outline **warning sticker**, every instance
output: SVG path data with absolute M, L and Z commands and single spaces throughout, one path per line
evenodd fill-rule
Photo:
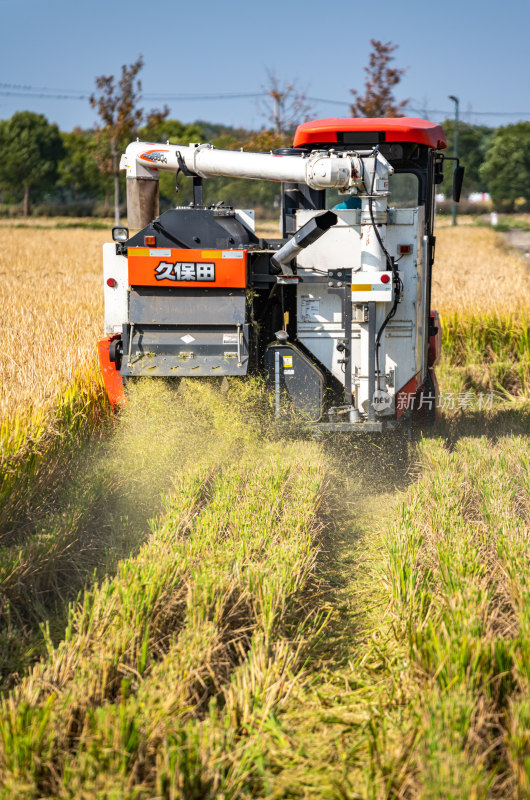
M 393 286 L 389 283 L 385 284 L 352 284 L 351 287 L 352 292 L 359 292 L 374 291 L 372 292 L 384 291 L 391 292 Z
M 243 259 L 243 251 L 222 251 L 222 258 L 225 259 Z
M 295 373 L 294 369 L 290 369 L 288 370 L 284 370 L 284 375 L 294 375 Z
M 302 319 L 309 320 L 319 315 L 320 311 L 320 298 L 315 298 L 311 295 L 301 295 L 301 315 Z
M 237 345 L 238 338 L 238 334 L 236 333 L 224 333 L 223 336 L 223 344 L 230 344 Z
M 292 363 L 293 357 L 290 355 L 284 355 L 283 358 L 283 363 L 284 369 L 287 368 L 292 368 L 293 364 Z

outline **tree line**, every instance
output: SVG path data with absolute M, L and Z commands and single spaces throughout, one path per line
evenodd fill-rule
M 43 115 L 27 111 L 16 112 L 10 119 L 0 121 L 0 213 L 34 213 L 77 216 L 92 215 L 108 216 L 115 207 L 115 220 L 119 223 L 120 199 L 125 197 L 125 178 L 119 171 L 119 158 L 128 143 L 138 136 L 141 140 L 182 143 L 209 141 L 219 148 L 267 151 L 290 145 L 296 124 L 315 117 L 305 95 L 294 84 L 283 83 L 271 72 L 267 73 L 265 116 L 267 124 L 260 130 L 230 127 L 199 120 L 189 125 L 171 118 L 167 107 L 146 112 L 141 107 L 141 83 L 139 75 L 144 63 L 141 55 L 130 66 L 124 65 L 118 77 L 103 75 L 95 79 L 96 89 L 89 100 L 100 121 L 92 128 L 63 132 Z M 492 128 L 460 122 L 458 130 L 459 156 L 466 168 L 463 196 L 475 192 L 489 192 L 496 210 L 509 212 L 530 209 L 530 121 Z M 408 100 L 396 101 L 394 91 L 405 70 L 393 66 L 395 44 L 371 40 L 372 50 L 366 72 L 364 95 L 352 89 L 351 116 L 401 116 Z M 278 204 L 279 194 L 277 184 L 267 182 L 217 178 L 204 181 L 205 203 L 221 200 L 230 205 L 271 209 Z M 175 175 L 160 173 L 161 210 L 174 205 L 187 205 L 191 200 L 191 182 L 179 174 L 175 185 Z M 453 154 L 454 120 L 444 120 L 442 124 L 448 140 L 447 155 Z M 450 196 L 452 169 L 448 169 L 439 191 Z

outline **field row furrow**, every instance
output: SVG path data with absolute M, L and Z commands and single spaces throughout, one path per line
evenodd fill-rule
M 204 484 L 204 472 L 191 471 L 179 480 L 165 512 L 136 557 L 122 562 L 114 579 L 107 579 L 88 592 L 72 610 L 66 636 L 3 703 L 0 723 L 3 790 L 26 797 L 47 795 L 79 797 L 81 792 L 103 780 L 107 791 L 127 791 L 136 786 L 137 796 L 149 797 L 166 780 L 165 761 L 177 757 L 181 765 L 171 776 L 173 787 L 168 795 L 194 786 L 211 791 L 233 784 L 230 747 L 199 768 L 206 755 L 201 717 L 220 715 L 217 734 L 231 735 L 234 748 L 247 725 L 257 724 L 261 704 L 268 710 L 286 695 L 300 660 L 301 646 L 317 625 L 304 620 L 303 591 L 314 569 L 316 530 L 315 515 L 323 475 L 316 445 L 283 447 L 283 456 L 224 467 Z M 196 505 L 201 492 L 207 499 Z
M 214 470 L 221 464 L 258 450 L 259 425 L 251 406 L 239 405 L 231 394 L 223 396 L 211 385 L 182 384 L 178 392 L 168 385 L 148 383 L 133 387 L 128 405 L 114 422 L 107 420 L 100 430 L 76 440 L 69 436 L 54 454 L 43 455 L 41 464 L 44 474 L 25 475 L 29 490 L 18 495 L 25 512 L 17 517 L 11 503 L 11 525 L 5 527 L 0 542 L 0 676 L 9 683 L 11 673 L 17 673 L 38 654 L 39 625 L 48 620 L 55 636 L 63 626 L 66 605 L 95 576 L 113 572 L 119 559 L 135 552 L 149 531 L 148 521 L 162 511 L 164 497 L 172 492 L 175 479 L 190 467 Z M 233 386 L 239 400 L 250 388 Z
M 278 711 L 275 727 L 261 744 L 270 797 L 427 798 L 520 798 L 528 793 L 528 654 L 527 589 L 530 500 L 528 481 L 530 448 L 520 437 L 504 437 L 495 446 L 485 438 L 463 439 L 452 453 L 439 439 L 422 443 L 420 476 L 397 504 L 384 495 L 354 494 L 349 533 L 341 527 L 324 546 L 334 551 L 327 568 L 330 591 L 327 599 L 334 612 L 318 657 L 293 691 L 291 702 Z M 388 508 L 383 517 L 379 506 Z

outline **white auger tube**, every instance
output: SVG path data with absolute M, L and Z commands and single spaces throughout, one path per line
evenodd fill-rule
M 372 173 L 376 166 L 376 159 L 370 156 L 362 158 L 358 154 L 321 151 L 313 152 L 306 156 L 268 153 L 258 153 L 217 149 L 210 144 L 194 144 L 186 145 L 135 142 L 129 144 L 120 162 L 120 168 L 126 170 L 128 181 L 128 195 L 133 199 L 136 190 L 139 197 L 150 191 L 147 181 L 158 180 L 158 170 L 195 175 L 204 178 L 220 176 L 305 184 L 314 189 L 336 188 L 345 191 L 356 191 L 361 194 L 367 194 L 372 182 Z M 378 174 L 384 162 L 390 175 L 393 169 L 383 157 L 378 155 Z M 142 227 L 146 224 L 145 219 L 135 220 L 129 219 L 130 227 Z M 132 203 L 132 208 L 142 208 L 142 202 Z M 380 194 L 376 187 L 374 194 Z

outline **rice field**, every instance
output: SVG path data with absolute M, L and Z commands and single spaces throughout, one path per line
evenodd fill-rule
M 520 252 L 506 248 L 503 237 L 492 229 L 473 225 L 463 225 L 456 228 L 442 227 L 437 232 L 437 248 L 435 265 L 433 270 L 432 305 L 441 315 L 443 334 L 443 361 L 440 371 L 440 378 L 447 388 L 458 391 L 495 392 L 503 398 L 528 397 L 530 385 L 530 323 L 529 319 L 530 299 L 529 265 Z
M 52 228 L 49 220 L 46 225 L 34 230 L 26 225 L 3 226 L 10 234 L 5 239 L 0 258 L 0 273 L 3 285 L 1 309 L 3 323 L 0 351 L 0 425 L 8 419 L 10 429 L 23 431 L 31 416 L 39 417 L 53 411 L 62 393 L 71 385 L 100 386 L 94 343 L 101 334 L 103 314 L 103 296 L 101 276 L 101 245 L 108 240 L 108 232 L 100 230 Z M 490 229 L 472 226 L 461 226 L 456 229 L 444 227 L 437 232 L 437 252 L 433 278 L 432 303 L 447 320 L 453 315 L 511 320 L 525 316 L 530 303 L 530 290 L 527 265 L 520 255 L 505 249 L 501 239 Z M 42 420 L 37 427 L 37 434 L 46 423 Z M 265 232 L 272 235 L 270 222 Z
M 107 231 L 47 229 L 32 230 L 26 227 L 12 229 L 4 238 L 0 260 L 0 274 L 2 281 L 2 341 L 0 353 L 0 421 L 18 416 L 24 416 L 29 408 L 43 409 L 54 405 L 60 392 L 77 380 L 92 382 L 96 380 L 94 344 L 102 330 L 103 296 L 101 273 L 101 246 L 108 238 Z
M 432 303 L 444 316 L 453 313 L 473 317 L 485 316 L 489 318 L 527 316 L 530 305 L 530 287 L 528 279 L 528 264 L 519 252 L 507 250 L 502 237 L 490 228 L 468 225 L 461 225 L 456 228 L 442 227 L 436 230 L 436 257 L 433 272 Z
M 4 695 L 0 705 L 0 787 L 5 796 L 32 798 L 113 796 L 142 798 L 339 797 L 519 798 L 530 785 L 527 746 L 527 557 L 530 515 L 528 440 L 491 431 L 497 439 L 462 437 L 453 449 L 437 438 L 423 442 L 408 475 L 401 470 L 397 492 L 391 475 L 396 453 L 364 450 L 361 458 L 303 439 L 279 440 L 256 427 L 246 404 L 220 400 L 212 416 L 212 387 L 189 385 L 203 420 L 177 470 L 164 481 L 164 506 L 135 550 L 69 604 L 63 636 L 44 633 L 45 654 Z M 149 386 L 139 396 L 139 407 L 157 411 Z
M 103 308 L 101 272 L 101 246 L 109 234 L 100 230 L 52 228 L 48 225 L 34 230 L 25 226 L 3 227 L 10 232 L 5 236 L 0 259 L 0 274 L 3 289 L 0 299 L 2 322 L 0 342 L 0 470 L 2 477 L 0 488 L 0 530 L 4 529 L 9 520 L 20 515 L 32 496 L 41 494 L 51 472 L 59 478 L 63 453 L 77 446 L 78 441 L 100 424 L 107 412 L 102 383 L 97 365 L 95 343 L 100 333 Z
M 443 314 L 445 357 L 440 371 L 443 387 L 492 389 L 505 399 L 486 414 L 451 412 L 433 434 L 416 444 L 397 438 L 393 443 L 314 441 L 302 430 L 278 430 L 266 414 L 268 399 L 260 381 L 231 382 L 223 395 L 214 384 L 184 380 L 179 387 L 140 382 L 119 420 L 109 421 L 96 365 L 95 341 L 101 330 L 100 244 L 108 237 L 100 230 L 12 230 L 3 256 L 5 329 L 0 350 L 3 487 L 0 524 L 0 798 L 47 798 L 260 798 L 523 798 L 530 795 L 527 557 L 530 521 L 528 377 L 529 373 L 527 268 L 522 257 L 503 248 L 497 235 L 488 229 L 465 225 L 439 229 L 432 304 Z M 42 265 L 37 291 L 31 264 L 37 251 Z

